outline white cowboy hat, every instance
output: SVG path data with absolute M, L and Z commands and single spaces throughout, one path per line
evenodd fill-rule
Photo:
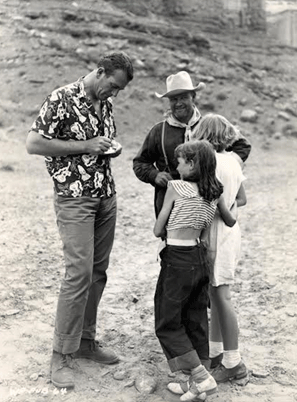
M 160 94 L 156 92 L 155 91 L 155 95 L 159 98 L 168 97 L 174 96 L 181 93 L 201 90 L 205 88 L 205 84 L 201 81 L 198 86 L 194 87 L 190 76 L 186 71 L 181 71 L 176 74 L 171 75 L 167 77 L 166 82 L 167 92 L 164 94 Z

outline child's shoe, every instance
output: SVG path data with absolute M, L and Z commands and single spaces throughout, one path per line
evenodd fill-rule
M 196 398 L 201 398 L 205 397 L 202 394 L 210 395 L 217 391 L 217 386 L 216 382 L 212 376 L 207 371 L 202 365 L 192 370 L 192 373 L 188 381 L 179 383 L 168 383 L 168 389 L 172 392 L 176 394 L 182 395 L 180 399 L 182 401 L 193 401 L 200 400 Z
M 182 397 L 180 399 L 189 391 L 190 387 L 189 381 L 182 381 L 184 382 L 176 383 L 169 383 L 167 386 L 169 390 L 173 393 L 178 395 L 182 395 Z M 188 399 L 191 400 L 193 402 L 205 401 L 207 397 L 207 394 L 204 392 L 197 395 L 192 395 L 192 399 Z
M 222 361 L 223 357 L 223 353 L 219 354 L 219 355 L 212 358 L 210 358 L 210 369 L 213 369 L 220 365 L 220 364 Z
M 207 395 L 211 395 L 217 391 L 217 386 L 216 382 L 210 374 L 209 377 L 206 379 L 200 382 L 196 380 L 190 378 L 189 390 L 183 395 L 181 396 L 180 400 L 183 401 L 195 401 L 197 397 L 204 393 Z
M 230 369 L 228 369 L 222 364 L 221 364 L 212 371 L 212 375 L 217 382 L 220 383 L 225 382 L 229 380 L 236 379 L 241 379 L 247 376 L 248 375 L 248 371 L 245 365 L 242 360 L 241 360 L 239 364 L 234 367 Z
M 193 396 L 195 397 L 191 399 L 187 399 L 187 401 L 194 402 L 202 402 L 206 401 L 207 397 L 207 394 L 204 392 L 200 394 Z M 181 399 L 185 396 L 183 396 L 179 399 L 182 401 L 185 399 Z

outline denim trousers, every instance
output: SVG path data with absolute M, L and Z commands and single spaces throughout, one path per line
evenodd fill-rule
M 82 197 L 73 198 L 55 195 L 54 203 L 58 228 L 63 245 L 63 249 L 65 264 L 65 275 L 61 284 L 57 307 L 53 345 L 53 349 L 59 353 L 68 354 L 73 353 L 79 349 L 81 338 L 88 339 L 95 339 L 96 331 L 97 309 L 107 281 L 106 271 L 108 267 L 110 253 L 113 245 L 117 211 L 116 196 L 100 198 Z
M 209 299 L 208 291 L 209 281 L 209 265 L 207 259 L 205 247 L 200 243 L 195 246 L 175 246 L 167 245 L 161 253 L 161 269 L 156 288 L 154 301 L 155 307 L 155 331 L 172 372 L 180 370 L 194 368 L 201 364 L 201 361 L 209 361 L 208 322 L 207 310 Z

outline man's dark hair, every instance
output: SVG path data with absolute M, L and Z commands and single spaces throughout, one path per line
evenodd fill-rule
M 97 67 L 103 67 L 107 76 L 109 76 L 113 74 L 115 70 L 121 70 L 126 72 L 128 81 L 131 81 L 133 78 L 133 66 L 131 60 L 127 54 L 123 52 L 119 52 L 117 53 L 113 53 L 102 57 L 99 61 Z

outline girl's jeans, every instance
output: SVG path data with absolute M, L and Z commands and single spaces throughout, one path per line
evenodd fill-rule
M 58 300 L 54 334 L 53 349 L 59 353 L 68 354 L 73 353 L 79 349 L 81 338 L 88 339 L 95 339 L 96 329 L 97 308 L 107 281 L 106 271 L 109 263 L 109 258 L 113 243 L 116 219 L 116 196 L 109 198 L 100 198 L 82 197 L 74 198 L 55 195 L 55 208 L 58 228 L 63 245 L 65 264 L 65 276 L 62 281 Z
M 201 243 L 196 246 L 174 246 L 168 245 L 161 253 L 161 270 L 157 284 L 155 295 L 155 331 L 168 362 L 170 368 L 172 372 L 180 370 L 194 368 L 201 364 L 201 360 L 207 361 L 209 357 L 208 330 L 208 319 L 207 310 L 209 299 L 208 294 L 209 274 L 205 248 Z

